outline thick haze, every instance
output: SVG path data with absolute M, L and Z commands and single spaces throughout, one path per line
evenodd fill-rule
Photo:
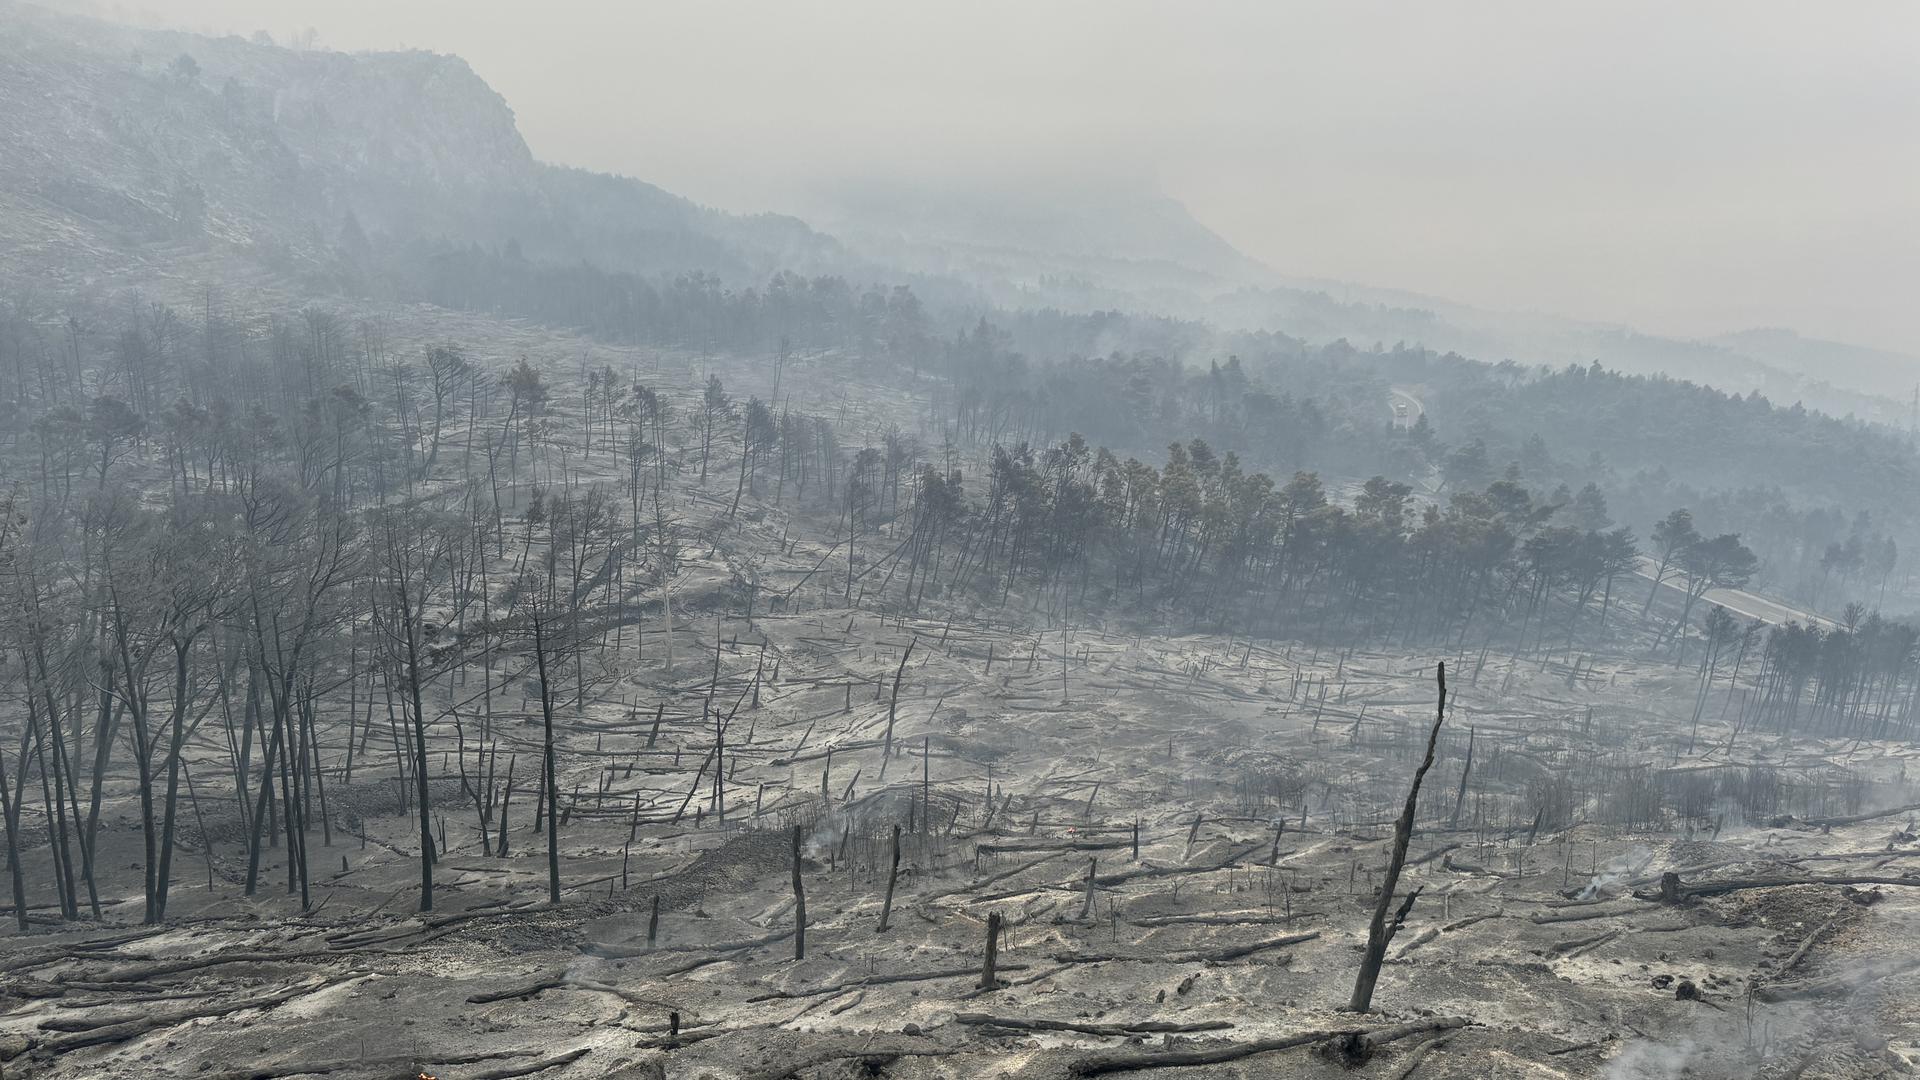
M 1544 310 L 1686 335 L 1786 324 L 1809 334 L 1920 352 L 1920 64 L 1920 5 L 1903 2 L 1818 5 L 1795 2 L 1547 4 L 1005 2 L 773 4 L 551 0 L 536 4 L 433 0 L 169 0 L 164 8 L 103 5 L 103 13 L 192 29 L 246 32 L 317 28 L 321 45 L 347 49 L 410 46 L 461 54 L 509 100 L 535 153 L 548 160 L 634 175 L 704 202 L 740 210 L 800 208 L 802 187 L 854 178 L 891 180 L 1044 178 L 1160 187 L 1245 251 L 1285 273 L 1405 288 L 1489 307 Z

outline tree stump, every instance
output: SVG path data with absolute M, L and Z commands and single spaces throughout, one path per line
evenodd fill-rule
M 1681 902 L 1681 879 L 1678 873 L 1669 871 L 1661 874 L 1659 898 L 1662 904 L 1675 905 Z

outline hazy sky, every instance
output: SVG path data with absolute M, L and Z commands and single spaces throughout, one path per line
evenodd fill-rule
M 1545 310 L 1689 335 L 1768 325 L 1920 353 L 1920 4 L 1776 0 L 1553 3 L 1480 0 L 1148 3 L 1125 0 L 766 2 L 607 0 L 169 0 L 118 9 L 187 28 L 274 33 L 310 26 L 333 48 L 420 47 L 461 54 L 510 101 L 537 156 L 637 176 L 729 209 L 784 209 L 796 185 L 841 177 L 1080 176 L 1159 186 L 1236 244 L 1284 272 L 1413 289 L 1484 306 Z

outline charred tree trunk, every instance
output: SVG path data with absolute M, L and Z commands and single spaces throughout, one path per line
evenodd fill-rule
M 433 911 L 433 868 L 435 853 L 431 827 L 430 793 L 427 773 L 429 764 L 425 730 L 426 721 L 423 704 L 416 615 L 403 577 L 398 591 L 406 655 L 408 688 L 413 717 L 415 764 L 414 768 L 416 792 L 419 803 L 421 850 L 421 890 L 419 911 Z
M 877 932 L 884 933 L 888 930 L 890 914 L 898 876 L 901 852 L 901 827 L 896 823 L 892 828 L 892 838 L 890 870 Z
M 548 856 L 549 901 L 557 905 L 560 901 L 560 876 L 557 832 L 558 826 L 557 788 L 555 776 L 555 755 L 551 689 L 548 678 L 544 632 L 541 618 L 536 614 L 533 619 L 537 673 L 540 680 L 542 713 L 544 732 L 543 765 Z
M 792 833 L 791 882 L 795 900 L 795 961 L 803 960 L 805 955 L 806 908 L 802 871 L 802 856 L 803 826 L 795 825 Z
M 897 668 L 893 682 L 885 732 L 882 771 L 883 779 L 887 762 L 893 756 L 893 734 L 899 693 L 905 668 L 918 639 L 910 639 Z
M 0 751 L 0 812 L 3 812 L 7 839 L 7 856 L 13 902 L 19 931 L 25 934 L 29 929 L 23 866 L 20 861 L 18 837 L 19 827 L 19 806 L 7 784 L 5 773 L 4 753 Z M 26 770 L 23 762 L 20 769 L 23 774 Z
M 982 971 L 978 987 L 985 991 L 997 988 L 996 970 L 998 941 L 1003 921 L 1001 913 L 995 912 L 989 915 L 987 926 L 987 933 Z
M 1394 834 L 1391 854 L 1380 888 L 1378 900 L 1370 925 L 1367 945 L 1348 1007 L 1351 1011 L 1364 1013 L 1370 1010 L 1372 997 L 1392 934 L 1404 918 L 1412 899 L 1392 918 L 1394 892 L 1405 863 L 1416 812 L 1419 791 L 1424 777 L 1433 764 L 1438 738 L 1445 717 L 1446 691 L 1444 661 L 1437 665 L 1438 702 L 1435 719 L 1423 759 L 1416 771 Z

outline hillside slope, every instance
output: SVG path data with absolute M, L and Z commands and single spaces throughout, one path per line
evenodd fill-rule
M 1049 184 L 913 189 L 874 183 L 796 193 L 796 206 L 833 231 L 832 237 L 791 216 L 723 214 L 641 181 L 540 163 L 526 146 L 507 102 L 459 58 L 424 52 L 343 54 L 111 24 L 0 1 L 0 283 L 16 294 L 55 296 L 131 289 L 188 301 L 209 281 L 285 284 L 284 296 L 346 294 L 422 298 L 385 280 L 368 247 L 389 253 L 419 242 L 424 259 L 470 244 L 547 263 L 660 275 L 703 271 L 738 289 L 784 270 L 893 284 L 909 280 L 931 309 L 963 315 L 987 306 L 1147 312 L 1206 321 L 1225 329 L 1274 330 L 1311 342 L 1409 343 L 1484 359 L 1559 366 L 1595 361 L 1630 373 L 1662 373 L 1905 428 L 1912 414 L 1907 395 L 1920 361 L 1771 330 L 1691 342 L 1535 313 L 1490 312 L 1419 294 L 1290 276 L 1250 258 L 1160 193 Z
M 369 235 L 521 247 L 529 257 L 654 272 L 693 268 L 747 277 L 841 258 L 840 246 L 789 218 L 727 216 L 634 180 L 551 166 L 534 160 L 505 101 L 458 58 L 423 52 L 351 54 L 297 51 L 257 42 L 124 27 L 9 3 L 0 6 L 0 242 L 8 253 L 0 272 L 53 286 L 83 286 L 214 251 L 246 257 L 274 269 L 326 274 Z

